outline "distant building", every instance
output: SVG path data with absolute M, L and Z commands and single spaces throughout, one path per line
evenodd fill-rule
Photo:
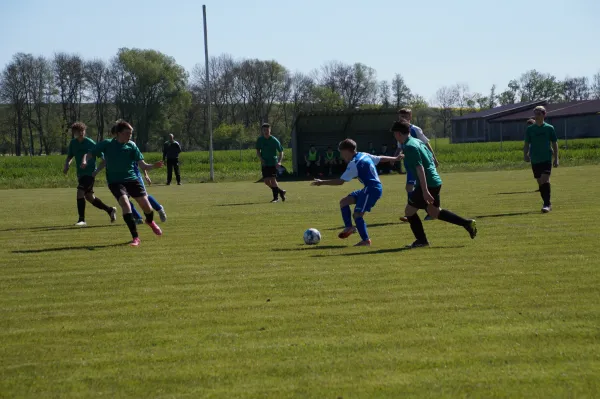
M 566 138 L 570 139 L 594 137 L 600 137 L 600 100 L 588 100 L 565 103 L 549 104 L 545 101 L 540 101 L 507 105 L 454 118 L 452 122 L 453 131 L 452 136 L 452 143 L 459 143 L 489 141 L 506 141 L 523 140 L 526 120 L 533 117 L 533 109 L 539 105 L 543 105 L 547 110 L 546 120 L 555 127 L 559 139 Z

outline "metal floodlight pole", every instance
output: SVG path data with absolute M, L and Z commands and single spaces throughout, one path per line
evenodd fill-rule
M 210 170 L 210 181 L 214 181 L 214 169 L 213 146 L 212 116 L 211 109 L 210 83 L 209 70 L 208 42 L 207 35 L 206 5 L 203 5 L 204 38 L 205 56 L 206 84 L 206 94 L 207 116 L 207 125 L 209 132 L 209 148 Z

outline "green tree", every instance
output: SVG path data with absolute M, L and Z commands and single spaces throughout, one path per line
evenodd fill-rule
M 134 133 L 137 143 L 142 151 L 146 150 L 149 142 L 152 138 L 151 134 L 154 128 L 155 138 L 158 142 L 161 135 L 171 127 L 169 117 L 178 112 L 184 112 L 191 102 L 191 94 L 186 90 L 187 80 L 187 74 L 183 67 L 177 64 L 173 58 L 154 50 L 148 50 L 121 48 L 113 62 L 113 76 L 117 77 L 115 102 L 119 105 L 120 117 L 128 119 L 133 123 L 135 129 Z

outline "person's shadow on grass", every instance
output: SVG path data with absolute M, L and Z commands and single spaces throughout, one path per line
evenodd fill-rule
M 88 229 L 101 228 L 107 228 L 111 227 L 118 226 L 117 224 L 109 224 L 107 225 L 99 225 L 82 227 L 74 226 L 48 226 L 26 227 L 18 227 L 5 229 L 1 229 L 0 232 L 23 231 L 39 232 L 48 231 L 71 230 L 78 230 L 82 229 L 84 230 Z
M 92 251 L 98 249 L 112 248 L 116 247 L 125 246 L 129 244 L 129 242 L 122 243 L 105 245 L 88 245 L 78 246 L 58 247 L 37 249 L 25 250 L 18 250 L 12 251 L 12 253 L 19 254 L 29 254 L 38 253 L 55 252 L 77 250 L 85 250 Z

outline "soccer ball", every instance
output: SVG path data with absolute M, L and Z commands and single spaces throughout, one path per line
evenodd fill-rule
M 319 231 L 313 228 L 310 228 L 304 232 L 304 236 L 303 236 L 305 244 L 310 245 L 315 245 L 319 243 L 321 239 L 321 235 Z

